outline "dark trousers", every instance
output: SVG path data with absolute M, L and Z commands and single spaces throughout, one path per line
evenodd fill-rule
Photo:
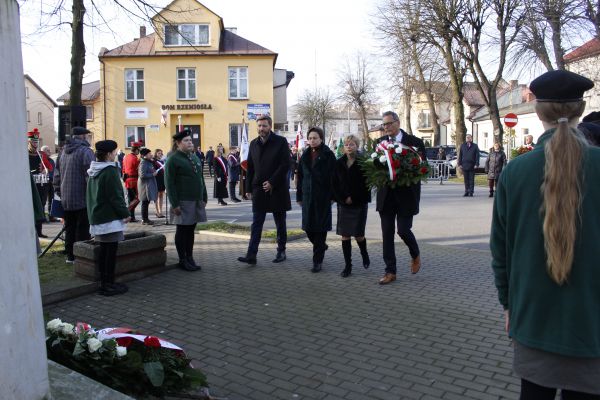
M 208 161 L 209 173 L 209 174 L 212 178 L 213 174 L 213 165 L 212 160 L 210 161 Z
M 148 210 L 150 201 L 149 200 L 145 200 L 140 204 L 142 204 L 141 207 L 142 221 L 147 221 L 149 220 L 148 215 Z
M 411 230 L 413 220 L 413 216 L 402 216 L 395 213 L 385 212 L 380 212 L 381 224 L 383 243 L 383 257 L 386 267 L 385 272 L 396 274 L 396 260 L 394 242 L 396 223 L 397 225 L 397 232 L 400 237 L 408 247 L 410 254 L 413 259 L 420 255 L 420 251 L 416 239 Z
M 555 398 L 557 389 L 544 387 L 523 379 L 521 379 L 521 389 L 520 400 L 554 400 Z M 600 395 L 589 394 L 585 393 L 568 390 L 561 390 L 561 399 L 566 400 L 600 400 Z
M 116 257 L 118 246 L 118 242 L 100 242 L 100 251 L 98 261 L 98 265 L 100 276 L 101 286 L 104 287 L 108 284 L 114 283 L 115 270 L 116 262 Z
M 85 209 L 64 211 L 65 239 L 65 248 L 68 259 L 73 259 L 73 246 L 76 241 L 80 241 L 89 240 L 90 238 L 89 227 L 90 229 L 87 213 L 87 209 Z
M 236 193 L 236 189 L 237 181 L 231 181 L 227 184 L 229 184 L 229 196 L 232 200 L 236 200 L 237 198 Z
M 193 255 L 193 248 L 195 236 L 195 230 L 196 224 L 191 225 L 176 225 L 175 244 L 178 255 L 180 260 L 191 258 Z
M 266 212 L 258 211 L 253 211 L 253 221 L 251 227 L 251 236 L 248 248 L 247 255 L 251 257 L 255 257 L 258 251 L 258 248 L 261 240 L 263 227 L 266 216 Z M 287 238 L 286 215 L 286 211 L 280 211 L 278 212 L 273 212 L 273 215 L 277 232 L 277 251 L 280 252 L 285 251 L 286 247 Z
M 127 194 L 129 203 L 130 203 L 135 199 L 137 198 L 137 190 L 133 188 L 127 188 Z M 130 215 L 132 219 L 135 219 L 135 209 L 134 207 L 131 211 L 130 209 Z
M 472 194 L 474 193 L 474 187 L 475 171 L 473 170 L 463 170 L 464 183 L 465 187 L 465 193 Z
M 488 179 L 488 182 L 490 193 L 493 193 L 495 188 L 497 187 L 497 179 Z
M 47 201 L 48 213 L 50 213 L 51 209 L 52 201 L 54 197 L 54 191 L 52 183 L 48 183 L 47 186 Z M 42 204 L 45 209 L 46 205 L 45 202 L 44 204 L 43 202 Z
M 327 232 L 306 232 L 308 238 L 313 245 L 313 263 L 317 263 L 319 264 L 323 262 L 325 252 L 327 247 L 326 242 Z

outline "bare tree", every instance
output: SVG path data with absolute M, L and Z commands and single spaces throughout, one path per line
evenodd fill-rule
M 308 90 L 303 93 L 298 102 L 296 111 L 301 120 L 310 127 L 318 126 L 322 128 L 325 133 L 326 123 L 333 118 L 335 111 L 334 105 L 335 99 L 329 90 L 315 89 L 313 92 Z
M 594 0 L 581 0 L 581 4 L 584 11 L 584 18 L 593 26 L 595 37 L 600 38 L 600 0 L 592 1 Z
M 339 83 L 341 90 L 341 100 L 352 106 L 359 115 L 361 119 L 363 131 L 363 139 L 367 142 L 369 138 L 369 128 L 367 122 L 367 114 L 369 110 L 376 102 L 376 84 L 375 79 L 369 59 L 363 54 L 358 52 L 351 58 L 347 57 L 342 68 L 338 73 Z

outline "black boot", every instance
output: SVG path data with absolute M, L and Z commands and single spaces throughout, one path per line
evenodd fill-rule
M 342 240 L 342 247 L 345 263 L 345 267 L 343 271 L 339 274 L 343 277 L 347 277 L 351 275 L 352 265 L 352 259 L 351 261 L 352 255 L 351 240 Z
M 359 247 L 362 258 L 363 264 L 364 269 L 368 269 L 370 265 L 370 260 L 369 255 L 367 251 L 367 243 L 366 238 L 362 241 L 357 241 L 357 243 Z
M 490 198 L 494 197 L 494 191 L 492 190 L 490 190 L 489 195 Z

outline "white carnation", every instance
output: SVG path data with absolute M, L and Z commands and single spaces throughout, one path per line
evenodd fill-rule
M 62 322 L 60 319 L 56 318 L 48 322 L 46 327 L 47 327 L 48 330 L 55 331 L 59 329 L 62 324 Z
M 102 347 L 102 342 L 99 340 L 95 338 L 91 338 L 87 340 L 87 345 L 89 352 L 93 353 L 94 352 L 95 352 Z
M 388 144 L 387 147 L 389 149 L 393 149 L 394 148 L 394 144 Z
M 403 150 L 401 146 L 399 146 L 395 148 L 395 153 L 400 154 Z
M 116 354 L 118 357 L 122 357 L 126 356 L 127 352 L 127 348 L 122 346 L 117 346 L 116 349 Z
M 387 162 L 387 159 L 385 155 L 381 155 L 383 156 L 380 156 L 379 161 L 383 164 Z
M 73 334 L 74 330 L 74 326 L 72 324 L 68 323 L 63 323 L 60 328 L 61 331 L 64 335 Z
M 371 155 L 372 160 L 373 159 L 376 159 L 378 156 L 379 155 L 375 152 L 374 151 Z

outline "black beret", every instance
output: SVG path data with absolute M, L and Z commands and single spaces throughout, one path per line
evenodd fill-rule
M 109 153 L 115 150 L 118 146 L 117 142 L 116 142 L 112 140 L 103 140 L 95 143 L 95 147 L 97 151 L 101 151 L 107 153 Z
M 82 135 L 86 134 L 91 133 L 89 130 L 83 127 L 77 126 L 76 126 L 72 128 L 71 133 L 73 135 Z
M 533 80 L 530 85 L 530 90 L 536 97 L 538 102 L 553 102 L 557 103 L 581 101 L 583 97 L 583 93 L 593 87 L 594 83 L 587 78 L 572 72 L 563 70 L 556 70 L 547 72 Z
M 582 121 L 588 123 L 586 122 L 595 123 L 600 123 L 600 112 L 594 111 L 596 112 L 592 112 L 585 116 Z
M 147 148 L 143 148 L 140 152 L 140 154 L 142 157 L 146 155 L 151 152 L 151 150 Z
M 179 141 L 188 136 L 191 136 L 192 134 L 192 133 L 189 129 L 185 129 L 172 136 L 173 139 Z

